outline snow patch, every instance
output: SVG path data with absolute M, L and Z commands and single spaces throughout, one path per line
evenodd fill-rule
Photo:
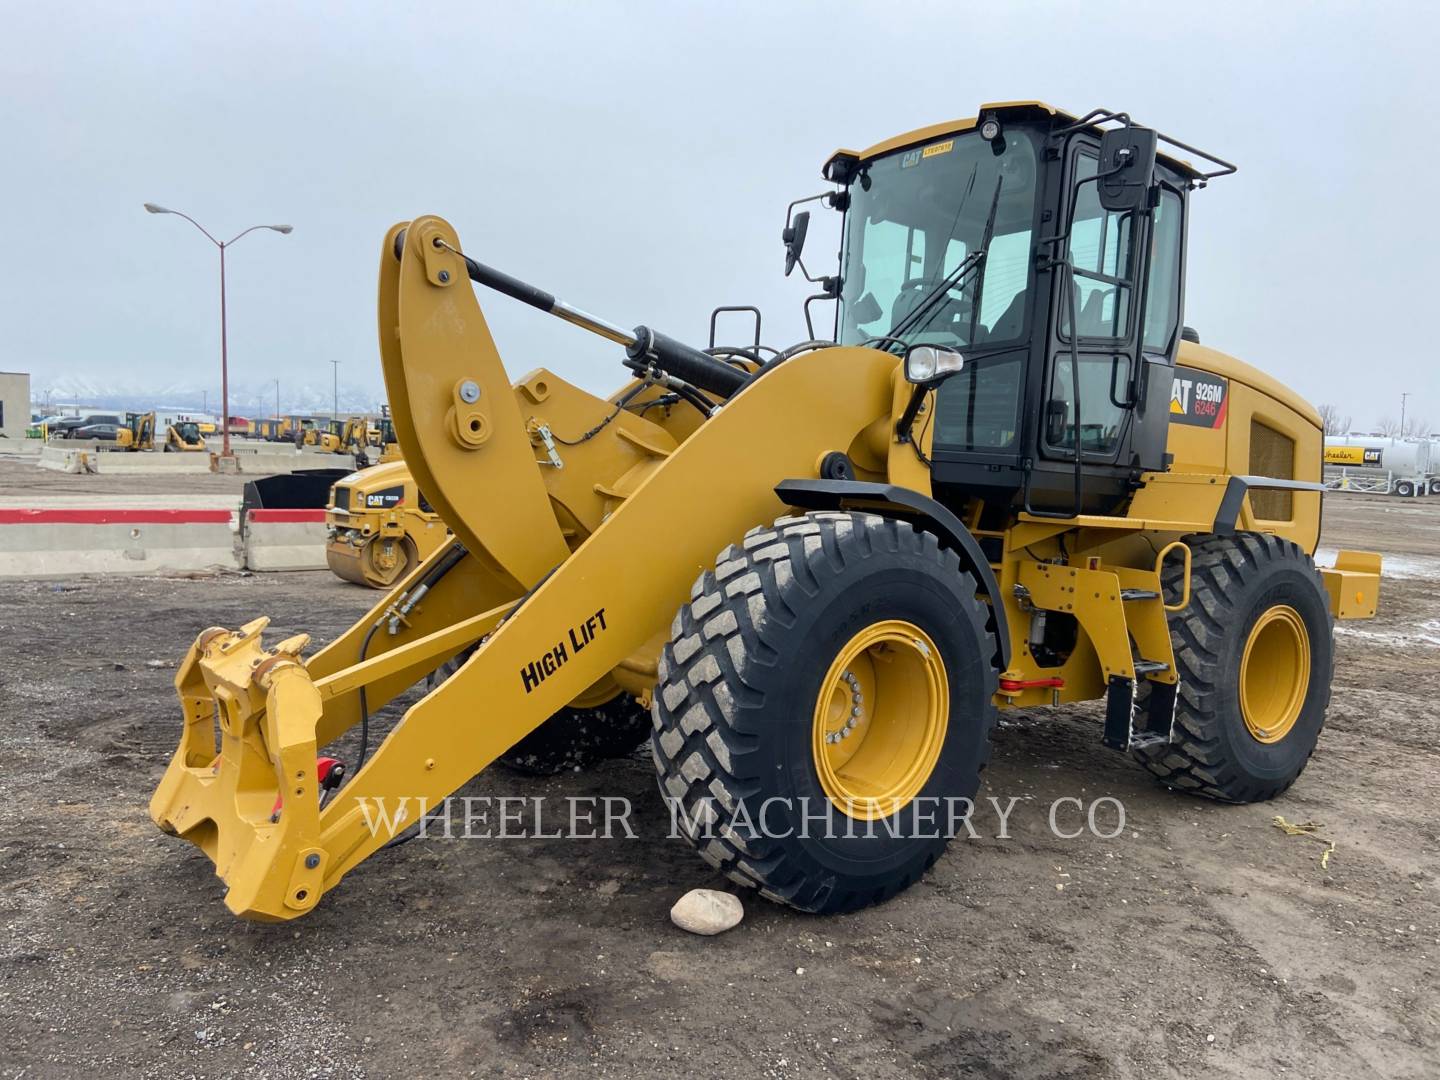
M 1335 625 L 1335 633 L 1350 637 L 1381 643 L 1392 648 L 1440 648 L 1440 619 L 1431 619 L 1423 622 L 1413 630 L 1380 630 L 1353 625 L 1347 622 L 1340 622 Z

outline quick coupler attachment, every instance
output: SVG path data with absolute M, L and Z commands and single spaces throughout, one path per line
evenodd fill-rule
M 307 912 L 325 891 L 330 857 L 322 845 L 319 820 L 322 789 L 340 782 L 336 762 L 317 762 L 316 732 L 323 701 L 300 657 L 309 635 L 295 635 L 267 651 L 260 638 L 269 620 L 262 617 L 233 632 L 213 627 L 200 634 L 177 672 L 175 684 L 185 719 L 179 745 L 150 803 L 150 816 L 163 831 L 190 841 L 206 853 L 227 888 L 226 904 L 235 915 L 264 920 L 284 920 Z

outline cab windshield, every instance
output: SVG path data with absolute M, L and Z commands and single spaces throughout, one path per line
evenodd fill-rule
M 840 343 L 855 344 L 890 335 L 921 307 L 925 312 L 897 335 L 906 345 L 921 342 L 964 348 L 996 346 L 1023 337 L 1036 196 L 1037 154 L 1031 137 L 1022 129 L 1004 133 L 1002 150 L 973 132 L 951 136 L 864 163 L 852 182 L 841 257 Z M 965 274 L 930 304 L 932 291 L 983 245 L 988 223 L 992 237 L 981 271 Z

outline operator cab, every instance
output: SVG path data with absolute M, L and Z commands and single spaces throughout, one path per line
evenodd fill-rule
M 971 494 L 1053 516 L 1108 512 L 1125 498 L 1141 472 L 1164 469 L 1173 370 L 1182 328 L 1186 210 L 1189 190 L 1235 169 L 1218 158 L 1211 174 L 1155 152 L 1157 133 L 1131 124 L 1127 115 L 1097 111 L 1079 119 L 1037 103 L 982 108 L 979 119 L 913 132 L 861 153 L 839 152 L 827 163 L 824 176 L 842 186 L 827 201 L 845 213 L 838 279 L 822 279 L 836 299 L 836 341 L 897 351 L 925 343 L 963 354 L 962 369 L 937 384 L 936 407 L 916 419 L 916 435 L 933 423 L 932 475 L 936 497 L 956 506 Z

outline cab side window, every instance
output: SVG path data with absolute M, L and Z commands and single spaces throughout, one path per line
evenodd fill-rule
M 1170 354 L 1179 328 L 1181 249 L 1181 198 L 1175 191 L 1163 190 L 1160 201 L 1152 216 L 1151 258 L 1147 276 L 1143 344 L 1145 351 Z
M 1128 331 L 1132 289 L 1133 234 L 1134 216 L 1131 212 L 1106 211 L 1099 202 L 1099 184 L 1090 179 L 1096 175 L 1098 159 L 1087 152 L 1077 158 L 1075 179 L 1087 181 L 1079 187 L 1070 229 L 1069 254 L 1075 269 L 1075 317 L 1081 339 L 1111 339 L 1125 337 Z M 1061 333 L 1067 338 L 1071 334 L 1069 305 L 1064 309 Z

